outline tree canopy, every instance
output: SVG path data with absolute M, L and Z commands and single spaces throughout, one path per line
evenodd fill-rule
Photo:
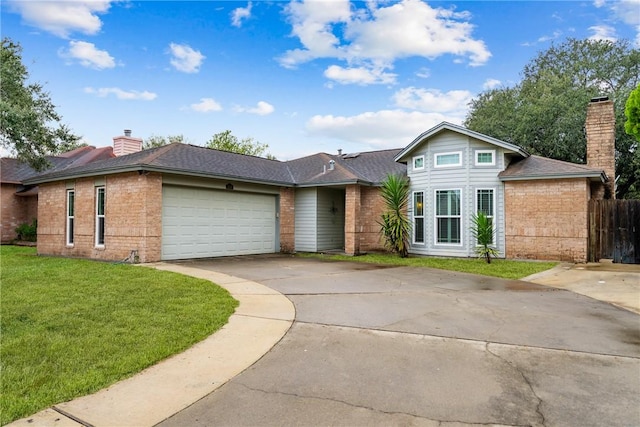
M 78 147 L 78 136 L 74 135 L 61 121 L 61 116 L 57 113 L 49 95 L 40 83 L 29 83 L 29 72 L 22 62 L 22 47 L 5 36 L 2 40 L 0 52 L 0 145 L 6 148 L 20 160 L 25 162 L 38 171 L 45 169 L 48 165 L 45 155 L 55 154 Z
M 163 136 L 153 135 L 143 141 L 143 150 L 160 147 L 166 145 L 173 143 L 187 143 L 187 142 L 182 134 L 178 135 L 170 135 L 166 137 Z
M 640 193 L 637 178 L 640 174 L 633 162 L 640 155 L 636 140 L 624 131 L 624 105 L 631 92 L 640 82 L 640 50 L 633 48 L 627 40 L 615 41 L 568 39 L 564 42 L 539 53 L 523 69 L 521 82 L 513 86 L 492 89 L 482 93 L 473 100 L 464 124 L 468 128 L 517 145 L 533 154 L 576 163 L 584 163 L 586 158 L 586 141 L 584 129 L 587 106 L 591 98 L 605 95 L 614 101 L 616 116 L 616 168 L 618 197 L 638 197 Z
M 208 148 L 248 155 L 260 157 L 265 157 L 269 159 L 275 159 L 275 157 L 267 152 L 269 146 L 259 142 L 250 137 L 244 138 L 241 140 L 232 134 L 230 130 L 225 130 L 225 131 L 214 134 L 210 140 L 205 144 Z
M 625 105 L 625 115 L 627 119 L 625 123 L 625 129 L 626 133 L 633 136 L 640 142 L 640 84 L 630 94 Z

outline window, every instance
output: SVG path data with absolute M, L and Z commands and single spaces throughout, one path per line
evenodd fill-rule
M 96 187 L 96 215 L 95 238 L 95 242 L 96 246 L 100 247 L 104 246 L 105 242 L 105 187 Z
M 495 166 L 495 150 L 476 150 L 475 155 L 475 166 Z
M 420 191 L 413 193 L 413 205 L 414 243 L 424 243 L 424 192 Z
M 419 170 L 424 169 L 424 156 L 418 156 L 413 158 L 413 169 L 415 170 Z
M 66 245 L 71 247 L 74 243 L 74 216 L 75 194 L 75 190 L 67 190 L 66 220 Z
M 436 213 L 435 217 L 436 223 L 436 244 L 448 244 L 461 245 L 461 199 L 460 195 L 461 190 L 457 189 L 455 190 L 436 190 L 435 197 L 435 205 Z
M 493 225 L 494 211 L 494 189 L 476 189 L 476 209 L 477 213 L 484 213 Z M 492 244 L 494 243 L 492 239 Z
M 445 167 L 454 167 L 462 165 L 461 160 L 462 157 L 461 152 L 451 152 L 445 153 L 436 154 L 434 158 L 434 167 L 438 168 Z

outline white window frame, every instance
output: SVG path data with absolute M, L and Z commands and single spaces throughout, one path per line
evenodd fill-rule
M 421 156 L 417 156 L 413 157 L 413 170 L 424 170 L 425 168 L 425 156 L 423 155 L 419 155 Z M 422 166 L 418 167 L 416 166 L 416 162 L 418 161 L 421 160 L 422 162 Z
M 461 188 L 443 188 L 434 190 L 434 202 L 433 206 L 434 218 L 434 245 L 454 247 L 462 247 L 464 234 L 463 231 L 463 193 Z M 438 218 L 458 218 L 459 222 L 459 226 L 460 242 L 456 243 L 440 242 L 438 240 Z M 453 191 L 457 191 L 459 195 L 460 206 L 459 207 L 459 215 L 438 215 L 438 192 L 448 192 Z
M 434 156 L 434 168 L 444 168 L 461 167 L 462 165 L 462 151 L 451 151 L 453 152 L 448 152 L 436 153 Z M 445 156 L 449 156 L 452 155 L 457 155 L 458 157 L 458 163 L 453 164 L 449 164 L 439 165 L 438 163 L 438 159 Z
M 65 241 L 67 247 L 74 247 L 75 216 L 75 189 L 67 189 L 66 208 L 66 220 Z M 73 197 L 73 203 L 70 202 Z
M 496 164 L 496 150 L 484 149 L 480 150 L 475 150 L 474 158 L 474 162 L 475 166 L 495 166 Z M 492 156 L 492 161 L 489 163 L 478 162 L 478 158 L 480 154 L 491 154 Z
M 106 195 L 106 191 L 105 186 L 97 186 L 95 194 L 96 194 L 95 215 L 95 247 L 100 248 L 105 248 L 105 228 Z M 100 195 L 101 191 L 103 194 L 103 207 L 102 214 L 100 214 L 99 206 L 100 204 Z M 100 234 L 102 234 L 102 242 L 100 242 Z M 102 228 L 102 233 L 99 232 Z M 102 227 L 101 224 L 101 219 L 102 221 Z
M 413 226 L 412 239 L 412 243 L 422 245 L 424 245 L 426 241 L 425 212 L 425 191 L 414 191 L 412 197 L 412 204 L 413 202 L 412 211 L 412 216 L 413 220 L 412 222 Z M 416 219 L 422 219 L 422 241 L 416 241 Z M 422 194 L 422 208 L 421 206 L 422 214 L 420 215 L 417 214 L 416 197 L 418 194 Z
M 478 195 L 480 191 L 492 191 L 492 206 L 493 210 L 492 215 L 488 215 L 486 216 L 492 220 L 493 229 L 494 233 L 493 240 L 490 244 L 495 245 L 496 231 L 496 225 L 495 221 L 496 213 L 496 192 L 497 192 L 495 188 L 476 188 L 475 193 L 475 209 L 476 215 L 479 211 Z

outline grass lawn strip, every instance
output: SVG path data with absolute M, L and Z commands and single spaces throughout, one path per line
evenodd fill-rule
M 2 285 L 0 367 L 2 374 L 0 404 L 2 425 L 34 413 L 58 403 L 95 392 L 186 349 L 210 335 L 226 323 L 238 304 L 227 291 L 208 281 L 174 273 L 127 265 L 59 258 L 37 257 L 34 248 L 0 246 Z
M 493 259 L 489 265 L 484 259 L 470 258 L 448 258 L 426 257 L 414 257 L 402 258 L 397 255 L 372 253 L 360 256 L 335 255 L 331 254 L 299 254 L 299 256 L 320 258 L 329 260 L 371 263 L 376 264 L 433 268 L 510 279 L 521 279 L 530 275 L 550 269 L 556 266 L 558 262 L 519 261 L 499 259 Z

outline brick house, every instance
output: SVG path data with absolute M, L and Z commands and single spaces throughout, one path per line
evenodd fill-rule
M 408 174 L 412 194 L 409 212 L 413 225 L 411 254 L 470 257 L 475 255 L 468 231 L 471 214 L 480 210 L 490 214 L 498 231 L 495 244 L 503 257 L 586 261 L 587 242 L 587 200 L 613 193 L 607 177 L 613 175 L 613 125 L 606 115 L 613 110 L 612 101 L 600 100 L 589 105 L 587 124 L 590 152 L 599 154 L 586 166 L 532 156 L 517 146 L 445 122 L 422 134 L 404 149 L 347 154 L 320 153 L 285 162 L 208 149 L 186 144 L 174 144 L 142 151 L 129 133 L 114 139 L 115 151 L 123 156 L 52 171 L 25 179 L 23 185 L 38 185 L 38 253 L 45 254 L 113 260 L 136 256 L 141 262 L 206 257 L 280 252 L 342 250 L 351 255 L 383 249 L 378 222 L 384 207 L 378 190 L 387 174 Z
M 26 223 L 30 224 L 37 218 L 38 192 L 38 187 L 33 185 L 24 185 L 23 181 L 29 178 L 37 176 L 37 172 L 26 164 L 12 158 L 0 158 L 0 218 L 0 241 L 5 244 L 17 238 L 15 230 L 18 226 Z M 100 160 L 114 157 L 112 147 L 97 148 L 90 146 L 84 146 L 57 156 L 48 156 L 50 167 L 46 172 L 56 171 Z

